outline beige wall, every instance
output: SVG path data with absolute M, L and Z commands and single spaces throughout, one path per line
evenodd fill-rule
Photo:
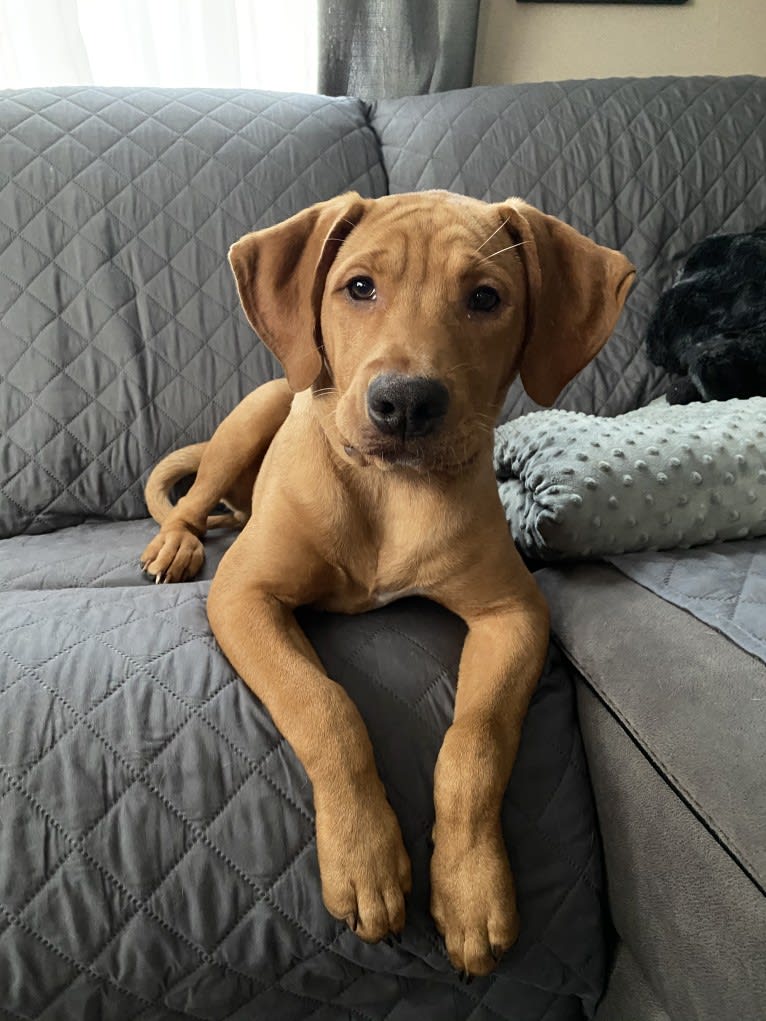
M 518 3 L 514 0 L 482 0 L 474 77 L 475 84 L 485 84 L 631 75 L 748 74 L 766 75 L 766 0 L 691 0 L 682 6 L 612 5 L 569 3 Z

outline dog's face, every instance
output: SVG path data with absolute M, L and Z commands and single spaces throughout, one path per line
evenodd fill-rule
M 513 241 L 486 204 L 451 195 L 427 193 L 382 199 L 372 204 L 340 249 L 329 271 L 323 296 L 321 322 L 324 351 L 335 393 L 335 425 L 348 457 L 371 458 L 379 467 L 402 463 L 414 468 L 454 470 L 471 459 L 492 428 L 499 404 L 515 367 L 524 337 L 526 286 L 524 270 Z
M 630 287 L 634 269 L 622 255 L 594 244 L 567 226 L 516 200 L 493 205 L 444 192 L 426 192 L 368 200 L 352 194 L 322 203 L 276 227 L 245 236 L 229 254 L 244 308 L 254 328 L 282 361 L 293 390 L 313 387 L 314 399 L 322 404 L 320 419 L 333 446 L 352 463 L 389 469 L 398 465 L 419 471 L 455 473 L 485 448 L 504 394 L 517 371 L 534 399 L 550 404 L 564 384 L 597 352 L 609 336 Z

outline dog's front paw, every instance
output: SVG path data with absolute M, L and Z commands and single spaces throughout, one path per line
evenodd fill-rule
M 434 832 L 434 850 L 431 866 L 431 913 L 437 928 L 444 938 L 450 961 L 458 971 L 472 975 L 485 975 L 492 971 L 503 953 L 512 946 L 518 937 L 519 921 L 516 905 L 514 883 L 500 830 L 480 837 L 462 833 L 459 827 L 441 831 L 437 825 Z
M 141 556 L 140 563 L 141 570 L 152 578 L 157 583 L 189 581 L 197 575 L 204 561 L 204 546 L 197 536 L 182 527 L 166 531 L 161 530 L 148 545 Z
M 357 796 L 334 805 L 324 804 L 315 792 L 317 844 L 324 904 L 334 917 L 344 921 L 366 942 L 377 942 L 392 933 L 400 933 L 405 921 L 405 895 L 411 890 L 411 868 L 397 819 L 384 795 L 372 797 Z

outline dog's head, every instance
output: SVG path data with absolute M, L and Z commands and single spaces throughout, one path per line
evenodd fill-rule
M 508 386 L 518 371 L 528 394 L 540 404 L 551 404 L 565 384 L 596 355 L 611 334 L 633 280 L 634 268 L 623 255 L 593 243 L 568 226 L 515 198 L 495 205 L 445 192 L 426 192 L 368 200 L 352 193 L 318 204 L 272 228 L 248 234 L 231 247 L 230 256 L 242 304 L 252 326 L 279 359 L 294 392 L 310 388 L 326 410 L 321 419 L 332 445 L 352 461 L 387 467 L 402 465 L 425 471 L 453 471 L 472 459 L 486 442 Z

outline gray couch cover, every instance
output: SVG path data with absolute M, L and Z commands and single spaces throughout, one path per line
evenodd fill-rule
M 366 106 L 354 100 L 241 92 L 69 89 L 0 94 L 0 528 L 0 945 L 0 1017 L 60 1019 L 367 1019 L 566 1019 L 592 1015 L 604 987 L 606 926 L 599 842 L 572 699 L 575 678 L 604 841 L 610 906 L 616 930 L 612 975 L 597 1015 L 605 1021 L 652 1018 L 751 1018 L 762 989 L 758 938 L 763 892 L 719 840 L 709 848 L 681 789 L 644 747 L 659 717 L 634 732 L 620 706 L 641 684 L 606 695 L 594 678 L 620 674 L 619 662 L 605 657 L 603 618 L 584 657 L 573 648 L 581 626 L 568 627 L 594 581 L 574 571 L 542 572 L 559 636 L 533 704 L 504 811 L 504 826 L 522 900 L 523 935 L 494 977 L 465 986 L 451 971 L 426 909 L 431 773 L 440 735 L 449 717 L 463 626 L 430 604 L 411 600 L 356 619 L 306 613 L 305 626 L 329 672 L 350 690 L 369 725 L 382 774 L 414 860 L 415 886 L 402 945 L 367 947 L 327 916 L 319 901 L 310 789 L 291 751 L 222 657 L 207 627 L 203 604 L 210 574 L 228 538 L 215 539 L 204 577 L 191 585 L 154 589 L 138 576 L 136 559 L 150 531 L 140 492 L 147 471 L 168 449 L 206 437 L 244 393 L 279 370 L 238 309 L 224 253 L 234 238 L 347 188 L 373 195 L 425 187 L 451 188 L 495 201 L 517 193 L 626 254 L 639 266 L 639 281 L 612 341 L 562 397 L 561 407 L 612 414 L 641 405 L 661 391 L 664 379 L 644 359 L 640 341 L 654 302 L 689 245 L 715 230 L 752 230 L 766 210 L 766 81 L 744 78 L 589 82 L 477 89 Z M 680 634 L 712 634 L 702 623 L 655 613 L 651 641 L 627 628 L 620 656 L 667 684 L 660 661 L 644 658 Z M 609 567 L 595 584 L 603 591 L 616 629 L 642 589 Z M 692 704 L 704 707 L 716 680 L 708 658 L 701 660 Z M 732 642 L 718 635 L 720 662 L 760 670 Z M 726 790 L 728 745 L 719 743 L 706 760 Z M 642 831 L 654 805 L 663 807 L 661 841 Z M 514 416 L 532 407 L 516 384 L 505 407 Z M 749 745 L 736 777 L 757 776 Z M 714 922 L 700 912 L 705 899 L 718 907 Z M 687 725 L 683 698 L 672 726 Z M 737 957 L 733 990 L 723 973 Z
M 359 618 L 306 613 L 302 621 L 328 671 L 355 699 L 370 731 L 382 779 L 400 820 L 415 874 L 406 930 L 401 945 L 369 947 L 329 916 L 321 903 L 310 786 L 294 755 L 215 645 L 204 611 L 209 577 L 229 539 L 213 540 L 202 581 L 160 587 L 145 582 L 136 567 L 136 552 L 153 532 L 149 521 L 92 524 L 4 541 L 0 658 L 5 668 L 0 703 L 0 987 L 13 1016 L 55 1019 L 275 1018 L 382 1019 L 456 1018 L 571 1019 L 593 1010 L 603 982 L 602 875 L 593 811 L 569 678 L 555 649 L 537 693 L 504 809 L 505 834 L 516 872 L 524 934 L 493 980 L 462 984 L 452 969 L 427 911 L 433 774 L 441 736 L 448 725 L 464 628 L 433 604 L 409 600 Z

